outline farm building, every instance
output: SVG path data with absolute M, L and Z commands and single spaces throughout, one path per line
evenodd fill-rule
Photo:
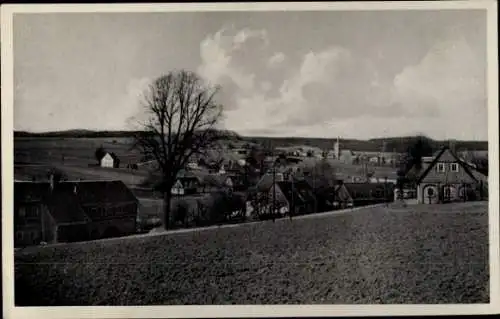
M 16 247 L 32 245 L 36 245 L 42 242 L 52 243 L 63 242 L 71 242 L 134 234 L 136 227 L 136 219 L 138 211 L 138 201 L 122 181 L 56 181 L 52 178 L 50 182 L 14 182 L 14 220 L 15 236 L 14 243 Z
M 112 168 L 119 168 L 119 165 L 120 161 L 116 154 L 114 153 L 106 153 L 100 160 L 100 165 L 101 167 Z
M 487 189 L 488 181 L 486 176 L 467 164 L 462 160 L 448 147 L 444 147 L 437 152 L 430 163 L 424 163 L 417 180 L 417 198 L 420 203 L 437 203 L 457 201 L 477 200 L 487 196 Z
M 180 196 L 198 194 L 204 193 L 205 191 L 204 179 L 205 175 L 202 175 L 201 172 L 195 172 L 188 171 L 179 173 L 176 181 L 174 185 L 171 190 L 172 195 Z
M 347 150 L 341 150 L 339 160 L 343 163 L 348 164 L 352 164 L 354 160 L 355 156 L 354 152 L 350 150 L 345 149 Z
M 243 186 L 243 180 L 240 175 L 228 174 L 215 174 L 200 170 L 195 171 L 182 171 L 178 174 L 178 178 L 171 190 L 172 194 L 178 196 L 202 194 L 210 193 L 221 190 L 240 190 Z
M 322 212 L 334 209 L 335 207 L 334 202 L 336 189 L 344 181 L 336 179 L 333 175 L 331 178 L 324 178 L 318 179 L 311 176 L 307 176 L 303 178 L 313 190 L 317 201 L 316 212 Z
M 275 168 L 272 168 L 265 173 L 256 184 L 256 188 L 258 192 L 267 192 L 272 186 L 274 182 L 281 182 L 287 180 L 288 176 L 287 172 L 288 172 L 287 168 L 283 166 Z
M 274 205 L 275 205 L 275 213 L 283 215 L 292 211 L 294 215 L 312 213 L 316 211 L 316 198 L 312 187 L 305 181 L 283 181 L 274 183 L 268 192 L 267 200 L 268 211 L 271 212 Z
M 390 202 L 394 200 L 394 185 L 390 183 L 343 183 L 337 187 L 335 194 L 335 200 L 338 205 L 346 207 L 353 206 L 361 206 L 379 203 Z
M 380 177 L 374 176 L 369 178 L 369 182 L 372 183 L 386 183 L 397 184 L 397 176 L 394 176 L 390 178 L 388 177 Z

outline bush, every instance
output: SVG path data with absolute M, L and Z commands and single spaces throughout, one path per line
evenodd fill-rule
M 189 204 L 185 201 L 180 201 L 175 204 L 175 206 L 171 212 L 171 219 L 172 225 L 176 226 L 177 225 L 187 226 L 189 221 L 188 220 Z

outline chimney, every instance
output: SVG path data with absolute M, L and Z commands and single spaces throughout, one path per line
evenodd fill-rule
M 455 153 L 455 141 L 453 140 L 449 140 L 448 145 L 449 149 L 454 153 Z

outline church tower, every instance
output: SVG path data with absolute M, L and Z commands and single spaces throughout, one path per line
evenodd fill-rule
M 340 159 L 340 141 L 338 136 L 337 139 L 335 143 L 334 144 L 334 153 L 335 159 Z

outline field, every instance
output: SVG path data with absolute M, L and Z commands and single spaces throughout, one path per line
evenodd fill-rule
M 436 206 L 417 205 L 404 208 L 392 207 L 367 208 L 345 214 L 309 216 L 309 218 L 258 223 L 201 231 L 113 240 L 89 244 L 84 243 L 42 248 L 29 252 L 17 252 L 15 259 L 15 301 L 17 306 L 86 305 L 234 304 L 325 304 L 452 303 L 489 303 L 488 233 L 487 202 L 450 204 Z
M 140 158 L 140 153 L 132 148 L 133 142 L 131 138 L 49 138 L 37 137 L 33 138 L 27 137 L 16 137 L 14 143 L 14 157 L 16 162 L 35 164 L 40 164 L 55 163 L 62 164 L 62 157 L 64 156 L 65 163 L 75 165 L 87 166 L 91 163 L 97 163 L 94 155 L 95 151 L 99 146 L 103 146 L 107 151 L 116 153 L 122 160 L 122 164 L 126 165 L 127 159 L 134 160 Z
M 14 157 L 15 161 L 14 174 L 16 179 L 31 180 L 33 176 L 39 179 L 46 179 L 48 170 L 52 168 L 57 168 L 63 171 L 69 179 L 100 180 L 108 180 L 112 179 L 121 180 L 128 185 L 133 186 L 141 184 L 150 173 L 146 170 L 131 171 L 125 168 L 116 169 L 109 169 L 98 167 L 89 167 L 89 164 L 97 163 L 94 155 L 95 151 L 99 146 L 103 146 L 107 151 L 116 153 L 121 160 L 121 166 L 126 168 L 128 162 L 134 163 L 140 160 L 140 153 L 132 148 L 132 141 L 128 138 L 30 138 L 17 137 L 14 144 Z
M 16 179 L 23 180 L 30 180 L 34 177 L 38 180 L 47 179 L 47 173 L 52 168 L 61 169 L 70 179 L 95 180 L 121 180 L 126 184 L 133 187 L 143 186 L 151 172 L 145 167 L 133 171 L 125 168 L 127 164 L 140 162 L 141 157 L 137 149 L 132 148 L 133 142 L 131 138 L 92 138 L 34 137 L 16 137 L 14 145 L 14 157 L 15 161 L 14 174 Z M 107 151 L 116 153 L 120 159 L 122 168 L 112 169 L 88 166 L 97 163 L 94 155 L 95 151 L 99 146 L 103 146 Z M 354 176 L 365 176 L 365 168 L 361 165 L 346 164 L 333 160 L 329 160 L 333 166 L 339 178 L 347 180 Z M 373 172 L 380 177 L 396 178 L 396 169 L 391 167 L 381 167 L 367 166 L 367 172 Z M 319 159 L 311 158 L 304 159 L 304 165 L 313 165 Z M 233 159 L 232 154 L 226 152 L 222 157 Z

